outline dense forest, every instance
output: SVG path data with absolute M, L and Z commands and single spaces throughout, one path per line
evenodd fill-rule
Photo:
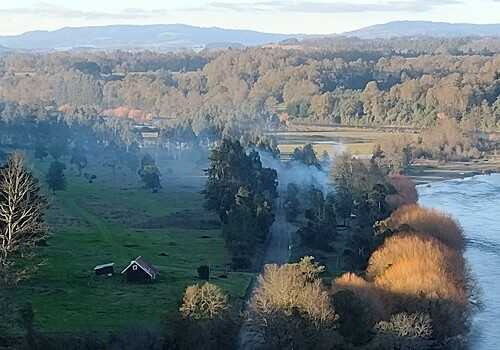
M 363 40 L 351 38 L 332 38 L 301 41 L 290 41 L 268 47 L 176 53 L 110 51 L 106 52 L 80 51 L 33 54 L 10 53 L 0 58 L 0 100 L 25 105 L 51 106 L 66 112 L 79 108 L 87 114 L 134 118 L 140 120 L 158 119 L 160 124 L 173 121 L 190 121 L 196 133 L 210 125 L 220 125 L 232 120 L 258 120 L 261 124 L 295 121 L 351 125 L 402 126 L 422 127 L 434 124 L 441 112 L 461 123 L 485 130 L 497 130 L 500 122 L 500 43 L 498 39 L 461 38 L 447 39 L 426 38 L 381 40 Z

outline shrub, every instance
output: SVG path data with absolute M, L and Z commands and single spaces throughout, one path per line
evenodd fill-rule
M 188 287 L 185 292 L 180 310 L 181 313 L 184 318 L 199 319 L 212 319 L 221 316 L 224 312 L 228 310 L 227 298 L 219 287 L 208 282 L 201 285 L 198 284 Z
M 257 324 L 259 327 L 250 336 L 247 342 L 243 343 L 250 345 L 247 347 L 243 346 L 242 348 L 269 350 L 281 349 L 286 350 L 302 349 L 307 350 L 326 350 L 344 348 L 338 345 L 343 344 L 341 338 L 336 331 L 333 324 L 328 325 L 316 326 L 298 312 L 288 315 L 280 311 L 275 311 L 265 315 L 265 319 L 259 320 L 266 322 Z
M 429 315 L 418 313 L 409 314 L 405 313 L 399 313 L 391 316 L 390 321 L 382 321 L 377 324 L 377 330 L 384 333 L 389 333 L 397 336 L 415 338 L 415 337 L 422 338 L 430 338 L 432 335 L 432 322 Z
M 465 292 L 465 285 L 456 279 L 456 277 L 449 273 L 446 261 L 437 250 L 433 249 L 428 255 L 417 255 L 410 257 L 397 260 L 380 275 L 375 278 L 375 285 L 383 290 L 397 295 L 401 295 L 421 297 L 432 299 L 443 299 L 452 301 L 464 305 L 467 300 L 467 296 Z
M 202 265 L 197 268 L 198 275 L 200 279 L 205 280 L 209 280 L 210 275 L 210 271 L 209 266 L 205 265 Z
M 311 258 L 304 258 L 301 262 L 293 264 L 287 264 L 282 266 L 274 265 L 267 265 L 262 276 L 259 277 L 259 284 L 252 300 L 252 308 L 258 313 L 263 314 L 281 311 L 287 315 L 291 315 L 296 311 L 298 311 L 311 321 L 318 324 L 335 320 L 335 315 L 333 310 L 330 305 L 330 300 L 327 291 L 323 288 L 322 283 L 317 275 L 323 269 L 313 262 Z
M 418 193 L 416 189 L 415 183 L 409 178 L 403 175 L 393 175 L 389 177 L 389 183 L 393 186 L 397 193 L 395 194 L 391 194 L 386 196 L 386 201 L 390 208 L 394 210 L 404 205 L 415 204 L 418 200 Z
M 336 316 L 330 302 L 330 296 L 323 286 L 319 275 L 324 269 L 307 256 L 298 263 L 280 266 L 274 265 L 266 265 L 263 275 L 259 279 L 258 286 L 252 299 L 249 313 L 256 333 L 261 335 L 264 340 L 265 348 L 273 349 L 277 348 L 284 349 L 313 349 L 332 348 L 338 338 L 334 336 L 334 329 Z
M 333 295 L 332 300 L 333 305 L 338 317 L 338 332 L 349 342 L 358 345 L 367 343 L 372 336 L 372 330 L 375 324 L 375 320 L 371 306 L 366 300 L 362 299 L 353 292 L 349 290 L 341 290 Z
M 373 284 L 360 277 L 353 273 L 346 273 L 335 279 L 332 284 L 332 292 L 334 295 L 340 291 L 346 290 L 351 291 L 370 309 L 370 314 L 374 321 L 378 321 L 386 316 L 387 316 L 381 298 L 380 294 Z
M 429 315 L 420 313 L 415 313 L 411 314 L 405 313 L 397 313 L 399 314 L 392 315 L 389 321 L 381 321 L 375 327 L 379 335 L 377 341 L 380 347 L 390 349 L 420 349 L 429 348 L 433 342 L 431 339 L 432 335 L 432 321 Z
M 366 271 L 368 280 L 374 280 L 384 274 L 386 270 L 403 262 L 417 262 L 420 264 L 430 265 L 440 269 L 447 275 L 452 277 L 455 284 L 464 284 L 465 264 L 463 257 L 459 254 L 434 238 L 410 233 L 401 233 L 397 235 L 387 238 L 382 246 L 372 254 L 369 260 L 368 267 Z M 416 270 L 419 267 L 415 266 Z
M 430 240 L 433 244 L 424 244 L 428 249 L 426 253 L 421 247 L 416 249 L 420 254 L 406 254 L 401 258 L 397 259 L 392 265 L 384 270 L 379 276 L 375 277 L 374 284 L 383 294 L 383 299 L 388 310 L 393 313 L 406 312 L 412 313 L 417 312 L 429 314 L 433 322 L 434 336 L 440 340 L 463 333 L 467 327 L 467 309 L 468 295 L 464 276 L 459 276 L 454 266 L 449 265 L 446 256 L 450 253 L 443 253 L 447 248 L 435 240 Z
M 171 319 L 169 323 L 169 329 L 172 341 L 176 346 L 164 347 L 167 349 L 198 350 L 198 349 L 217 350 L 233 349 L 237 348 L 238 335 L 240 326 L 239 319 L 234 312 L 225 312 L 224 317 L 212 319 L 199 319 L 183 318 Z
M 404 206 L 395 211 L 387 221 L 387 225 L 394 230 L 404 225 L 408 225 L 412 230 L 434 237 L 450 247 L 459 251 L 463 251 L 464 247 L 463 229 L 449 216 L 439 211 L 432 209 L 424 208 L 415 204 Z
M 175 317 L 170 320 L 171 325 L 172 337 L 179 349 L 231 349 L 235 348 L 239 327 L 239 319 L 229 304 L 226 296 L 219 287 L 206 281 L 203 285 L 198 284 L 188 287 L 185 292 L 180 310 L 180 317 Z

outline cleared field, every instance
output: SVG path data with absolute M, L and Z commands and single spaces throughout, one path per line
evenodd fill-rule
M 216 218 L 203 208 L 203 197 L 199 192 L 203 178 L 199 176 L 189 179 L 184 176 L 163 176 L 163 188 L 160 193 L 154 194 L 144 190 L 132 174 L 113 174 L 101 168 L 97 173 L 92 167 L 87 171 L 98 174 L 95 183 L 90 184 L 82 177 L 78 177 L 67 171 L 68 189 L 50 197 L 51 205 L 48 215 L 48 220 L 53 230 L 53 235 L 41 249 L 43 265 L 31 279 L 19 285 L 15 292 L 15 301 L 20 305 L 26 302 L 32 303 L 38 329 L 48 332 L 100 331 L 114 330 L 137 324 L 158 325 L 168 314 L 177 311 L 185 286 L 199 282 L 196 270 L 198 266 L 205 264 L 212 267 L 212 282 L 219 285 L 235 299 L 243 298 L 252 274 L 225 272 L 225 264 L 229 262 Z M 160 269 L 160 279 L 149 284 L 129 284 L 118 274 L 133 259 L 141 255 Z M 115 262 L 115 275 L 111 277 L 94 276 L 93 266 L 109 262 Z M 48 164 L 37 164 L 37 171 L 41 177 Z
M 289 131 L 273 133 L 277 138 L 280 151 L 286 157 L 290 155 L 296 147 L 300 147 L 310 142 L 319 156 L 326 151 L 331 157 L 344 151 L 348 151 L 352 154 L 361 157 L 366 157 L 371 155 L 375 142 L 384 137 L 388 137 L 393 130 L 380 130 L 376 129 L 339 127 L 317 126 L 300 127 L 296 126 Z M 410 131 L 402 131 L 410 134 Z

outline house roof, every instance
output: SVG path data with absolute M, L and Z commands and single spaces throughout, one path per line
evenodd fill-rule
M 132 260 L 128 266 L 121 272 L 121 274 L 125 273 L 131 266 L 135 264 L 137 265 L 144 271 L 153 278 L 158 274 L 159 274 L 159 270 L 155 267 L 146 261 L 144 259 L 141 255 L 134 260 Z
M 94 267 L 94 270 L 97 270 L 108 267 L 113 267 L 114 265 L 114 263 L 108 263 L 106 264 L 98 265 Z

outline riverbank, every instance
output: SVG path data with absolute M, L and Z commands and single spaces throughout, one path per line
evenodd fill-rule
M 301 147 L 310 142 L 319 156 L 326 152 L 333 158 L 340 153 L 347 151 L 359 159 L 370 160 L 376 141 L 388 137 L 394 134 L 404 135 L 410 139 L 415 139 L 419 130 L 411 128 L 372 128 L 368 127 L 360 128 L 340 126 L 292 124 L 287 130 L 270 133 L 276 137 L 283 158 L 287 159 L 296 147 Z M 465 178 L 478 175 L 496 173 L 500 173 L 500 155 L 490 154 L 481 159 L 464 162 L 450 162 L 444 163 L 433 160 L 416 160 L 411 167 L 408 174 L 417 184 L 427 184 L 445 180 Z
M 464 231 L 466 246 L 465 253 L 471 273 L 481 292 L 479 296 L 481 307 L 473 316 L 471 327 L 471 332 L 468 338 L 470 349 L 479 350 L 497 350 L 500 343 L 500 321 L 500 300 L 497 295 L 500 287 L 500 271 L 498 267 L 500 263 L 500 228 L 498 224 L 498 208 L 500 204 L 500 174 L 494 174 L 490 176 L 476 176 L 466 181 L 446 181 L 432 184 L 432 186 L 418 186 L 419 202 L 423 206 L 444 211 L 458 220 Z
M 492 155 L 481 159 L 465 162 L 451 162 L 443 163 L 433 160 L 418 160 L 412 165 L 407 174 L 417 185 L 428 184 L 441 181 L 466 178 L 478 175 L 487 175 L 495 173 L 500 173 L 500 156 L 496 155 Z

